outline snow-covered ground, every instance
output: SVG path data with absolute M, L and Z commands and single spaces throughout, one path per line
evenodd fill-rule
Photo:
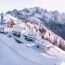
M 20 65 L 18 64 L 23 65 L 52 65 L 57 64 L 55 65 L 60 65 L 62 61 L 62 59 L 58 57 L 47 55 L 46 53 L 40 52 L 36 52 L 39 50 L 36 48 L 33 49 L 32 47 L 28 47 L 27 44 L 27 43 L 29 43 L 24 40 L 21 41 L 23 42 L 23 43 L 20 44 L 16 42 L 14 38 L 13 37 L 9 38 L 7 35 L 1 34 L 0 35 L 0 65 Z M 25 41 L 24 43 L 23 41 Z

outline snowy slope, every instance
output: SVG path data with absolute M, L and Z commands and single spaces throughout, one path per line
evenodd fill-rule
M 13 38 L 9 38 L 5 35 L 0 34 L 0 48 L 1 52 L 0 55 L 1 59 L 0 57 L 1 65 L 20 65 L 18 64 L 23 65 L 21 64 L 26 65 L 52 65 L 56 64 L 59 65 L 61 62 L 62 61 L 58 58 L 46 55 L 45 53 L 42 55 L 31 48 L 28 48 L 25 43 L 26 43 L 26 42 L 22 44 L 21 45 L 16 42 L 15 41 Z M 4 42 L 3 40 L 4 38 Z
M 0 53 L 0 65 L 19 65 L 20 64 L 20 65 L 27 65 L 28 64 L 28 65 L 33 65 L 33 64 L 36 65 L 36 64 L 39 65 L 40 65 L 34 62 L 34 64 L 33 61 L 28 60 L 28 59 L 21 55 L 22 51 L 20 50 L 21 48 L 18 47 L 18 45 L 17 46 L 11 38 L 10 40 L 7 38 L 3 40 L 9 40 L 9 44 L 8 41 L 7 41 L 7 43 L 3 42 L 2 39 L 0 39 L 1 42 L 0 42 L 0 50 L 1 50 L 1 53 Z M 5 38 L 5 37 L 4 37 Z M 12 42 L 11 41 L 12 41 Z M 10 42 L 11 42 L 11 43 Z M 19 51 L 20 50 L 20 51 Z M 21 52 L 21 53 L 20 52 Z

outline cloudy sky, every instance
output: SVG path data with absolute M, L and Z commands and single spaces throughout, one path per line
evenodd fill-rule
M 11 10 L 15 9 L 15 8 L 20 10 L 20 9 L 33 7 L 37 7 L 37 6 L 45 9 L 52 10 L 59 10 L 61 12 L 65 12 L 65 0 L 0 0 L 0 12 L 3 12 L 1 11 L 5 12 L 9 10 Z

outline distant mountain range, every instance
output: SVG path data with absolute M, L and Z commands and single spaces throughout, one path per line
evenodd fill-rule
M 52 31 L 60 36 L 65 39 L 65 29 L 64 31 L 65 27 L 65 13 L 60 13 L 57 11 L 47 11 L 46 9 L 38 8 L 40 7 L 36 7 L 32 8 L 26 8 L 22 10 L 20 10 L 14 9 L 13 11 L 9 11 L 6 13 L 10 14 L 15 17 L 19 19 L 19 20 L 23 20 L 25 23 L 26 19 L 27 18 L 32 16 L 37 18 L 41 20 L 48 29 L 52 30 Z

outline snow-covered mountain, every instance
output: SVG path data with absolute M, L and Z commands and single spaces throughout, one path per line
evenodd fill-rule
M 4 21 L 0 20 L 0 65 L 65 65 L 65 51 L 64 51 L 58 47 L 52 44 L 54 43 L 51 43 L 55 41 L 55 40 L 53 41 L 49 38 L 54 38 L 52 39 L 56 38 L 56 42 L 55 43 L 57 44 L 59 40 L 59 44 L 61 44 L 61 41 L 63 45 L 65 43 L 65 42 L 62 38 L 58 36 L 50 30 L 38 19 L 34 17 L 27 17 L 23 23 L 23 20 L 21 21 L 18 19 L 8 14 L 1 14 L 4 16 L 1 16 L 3 20 Z M 60 46 L 61 48 L 62 46 L 62 45 Z M 63 48 L 64 50 L 64 47 Z
M 21 21 L 15 18 L 8 14 L 6 14 L 5 16 L 4 14 L 4 19 L 8 21 L 7 24 L 9 28 L 10 29 L 7 28 L 8 31 L 13 30 L 12 26 L 13 28 L 14 26 L 14 29 L 18 27 L 20 27 L 22 31 L 22 33 L 31 32 L 33 32 L 41 36 L 41 38 L 42 38 L 57 46 L 62 49 L 65 50 L 65 40 L 59 36 L 57 35 L 46 27 L 42 22 L 42 21 L 35 17 L 27 17 L 25 21 L 23 23 L 23 20 Z M 5 30 L 6 30 L 6 29 L 5 28 Z
M 10 14 L 15 17 L 21 20 L 24 20 L 28 17 L 33 16 L 38 18 L 51 30 L 57 34 L 65 39 L 65 29 L 64 31 L 65 27 L 65 13 L 60 13 L 57 11 L 47 11 L 46 9 L 38 8 L 40 7 L 36 7 L 32 8 L 26 8 L 22 10 L 20 10 L 14 9 L 13 11 L 9 11 L 6 13 Z

